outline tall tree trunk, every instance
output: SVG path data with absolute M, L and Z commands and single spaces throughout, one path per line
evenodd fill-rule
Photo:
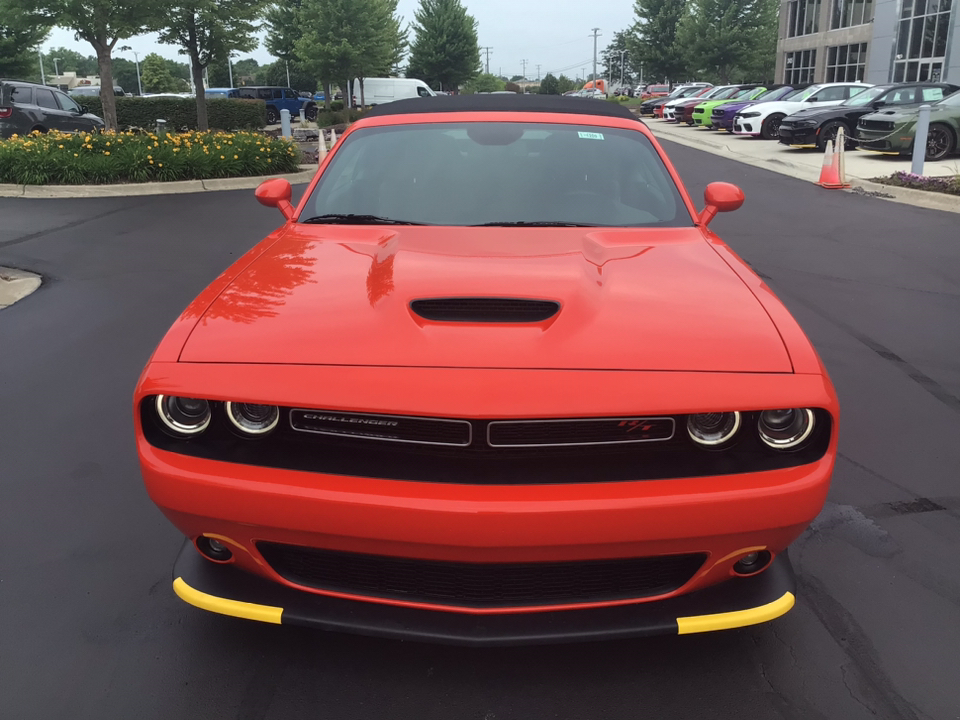
M 195 88 L 195 93 L 197 109 L 197 117 L 198 129 L 202 132 L 206 132 L 208 128 L 207 105 L 206 107 L 205 89 L 203 79 L 203 70 L 198 57 L 191 57 L 191 70 Z
M 360 90 L 360 108 L 365 107 L 364 81 L 363 77 L 359 78 Z
M 118 128 L 111 56 L 111 47 L 103 42 L 90 42 L 96 52 L 99 70 L 100 84 L 100 95 L 104 117 L 106 131 L 116 131 Z
M 325 111 L 330 111 L 331 107 L 331 93 L 332 87 L 330 82 L 325 80 L 322 84 L 324 91 L 324 107 Z

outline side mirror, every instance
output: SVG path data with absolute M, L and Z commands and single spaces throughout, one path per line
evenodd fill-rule
M 84 105 L 80 105 L 78 114 L 82 114 L 81 115 L 89 113 L 89 111 L 88 107 Z
M 295 210 L 290 201 L 292 194 L 291 184 L 287 180 L 280 178 L 274 178 L 264 182 L 257 187 L 255 194 L 258 201 L 265 206 L 278 208 L 288 221 L 294 214 Z
M 871 105 L 872 108 L 876 110 L 879 109 L 887 104 L 885 101 L 881 100 L 875 100 Z
M 698 217 L 698 223 L 705 228 L 713 219 L 718 212 L 730 212 L 739 209 L 744 201 L 744 193 L 738 186 L 725 182 L 714 182 L 707 185 L 704 195 L 706 205 Z

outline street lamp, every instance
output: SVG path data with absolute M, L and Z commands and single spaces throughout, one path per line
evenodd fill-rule
M 627 53 L 627 50 L 620 50 L 620 86 L 623 87 L 624 65 L 624 57 Z
M 228 60 L 229 80 L 229 84 L 230 88 L 233 88 L 232 65 L 231 54 L 228 54 Z
M 59 79 L 60 73 L 59 74 L 58 62 L 62 59 L 60 58 L 53 58 L 53 60 L 55 64 L 55 73 L 58 79 Z
M 138 93 L 142 98 L 143 94 L 140 72 L 138 56 L 137 52 L 132 50 L 130 47 L 125 45 L 119 48 L 120 51 L 128 51 L 133 53 L 135 57 L 135 62 L 137 75 L 138 85 Z
M 46 85 L 46 81 L 44 72 L 43 61 L 42 50 L 38 48 L 38 52 L 40 69 L 40 77 L 42 85 Z
M 287 82 L 287 87 L 291 87 L 289 67 L 289 62 L 285 61 L 286 70 Z

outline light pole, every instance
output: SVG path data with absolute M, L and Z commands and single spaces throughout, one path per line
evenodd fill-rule
M 624 65 L 624 57 L 628 52 L 625 50 L 620 50 L 620 86 L 623 87 Z
M 143 94 L 142 85 L 138 57 L 138 53 L 128 46 L 120 46 L 119 50 L 123 52 L 129 51 L 133 53 L 135 57 L 135 61 L 138 85 L 138 93 L 142 98 Z
M 593 75 L 594 89 L 597 90 L 596 70 L 596 66 L 597 62 L 596 58 L 597 54 L 597 40 L 600 33 L 598 28 L 592 28 L 594 44 L 593 57 Z
M 40 76 L 42 85 L 46 85 L 46 81 L 44 72 L 43 63 L 42 50 L 38 49 L 39 62 L 40 66 Z
M 288 87 L 291 87 L 290 77 L 289 66 L 289 62 L 285 61 L 287 84 Z M 232 86 L 232 81 L 231 84 Z
M 58 62 L 62 59 L 60 58 L 53 58 L 53 60 L 55 64 L 55 75 L 59 78 L 60 72 L 59 74 Z
M 230 88 L 233 88 L 232 65 L 232 60 L 229 53 L 228 56 L 228 64 L 229 78 L 229 82 Z

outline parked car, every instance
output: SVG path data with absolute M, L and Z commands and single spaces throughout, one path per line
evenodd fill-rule
M 73 88 L 68 91 L 71 96 L 88 97 L 99 97 L 101 92 L 101 86 L 86 85 L 82 85 Z M 114 86 L 114 95 L 118 97 L 123 97 L 127 96 L 121 86 Z
M 402 99 L 435 96 L 436 94 L 424 81 L 413 78 L 364 78 L 364 87 L 363 99 L 367 106 L 374 106 Z M 358 78 L 354 83 L 354 94 L 359 102 L 360 99 L 360 82 Z
M 712 110 L 728 101 L 724 99 L 717 99 L 715 100 L 707 100 L 695 106 L 692 114 L 694 125 L 712 130 Z M 731 100 L 753 100 L 758 98 L 767 92 L 767 86 L 746 86 L 729 98 Z
M 198 296 L 161 341 L 140 377 L 133 401 L 136 447 L 148 495 L 187 538 L 173 569 L 174 589 L 181 599 L 207 610 L 254 620 L 451 643 L 518 644 L 710 631 L 764 622 L 789 611 L 797 591 L 786 550 L 823 508 L 836 456 L 838 401 L 824 367 L 800 327 L 759 276 L 707 228 L 717 213 L 740 208 L 744 193 L 729 183 L 708 184 L 699 213 L 651 131 L 620 104 L 535 95 L 467 95 L 404 100 L 377 106 L 347 130 L 295 208 L 289 181 L 270 179 L 255 192 L 260 202 L 281 211 L 284 223 Z
M 859 146 L 863 149 L 890 154 L 912 154 L 919 107 L 887 109 L 860 117 L 856 134 Z M 956 92 L 932 105 L 926 145 L 925 159 L 933 161 L 943 159 L 958 151 L 960 134 L 960 92 Z
M 682 110 L 682 113 L 678 113 L 675 109 L 675 115 L 679 118 L 679 122 L 692 126 L 695 124 L 693 115 L 697 107 L 703 102 L 710 100 L 722 100 L 735 98 L 745 93 L 745 91 L 753 87 L 753 85 L 734 85 L 727 91 L 719 94 L 711 98 L 704 98 L 694 99 L 680 107 L 676 110 Z
M 209 88 L 205 90 L 205 99 L 217 99 L 238 98 L 240 97 L 239 90 L 235 88 Z
M 650 84 L 645 87 L 640 96 L 643 99 L 649 99 L 655 97 L 667 97 L 670 93 L 670 86 L 666 84 Z
M 758 103 L 738 113 L 734 118 L 733 134 L 775 139 L 778 137 L 780 123 L 787 116 L 802 109 L 837 105 L 872 86 L 864 83 L 823 83 L 808 87 L 804 91 L 785 100 Z
M 8 138 L 14 135 L 26 135 L 34 131 L 46 132 L 52 130 L 83 132 L 101 132 L 105 125 L 103 119 L 88 112 L 86 107 L 81 105 L 64 93 L 54 88 L 38 84 L 18 81 L 0 80 L 0 137 Z
M 237 89 L 240 98 L 263 100 L 266 104 L 266 120 L 268 124 L 277 124 L 280 120 L 280 110 L 287 109 L 290 113 L 292 118 L 298 117 L 301 108 L 305 110 L 305 114 L 308 120 L 315 120 L 317 115 L 317 107 L 316 102 L 308 98 L 301 98 L 297 92 L 291 88 L 279 86 L 242 86 Z
M 648 115 L 657 116 L 657 109 L 660 108 L 660 117 L 662 117 L 662 108 L 666 103 L 676 99 L 690 97 L 694 96 L 705 91 L 708 86 L 704 85 L 681 85 L 674 88 L 669 95 L 662 97 L 657 97 L 651 98 L 641 103 L 638 109 L 638 114 L 642 116 Z
M 664 119 L 673 122 L 684 122 L 685 109 L 690 108 L 690 121 L 692 124 L 692 111 L 695 106 L 704 101 L 710 99 L 723 99 L 728 98 L 737 93 L 740 88 L 738 85 L 728 85 L 711 88 L 706 94 L 677 100 L 669 103 L 664 106 Z
M 789 85 L 785 86 L 775 86 L 762 95 L 752 100 L 730 100 L 712 109 L 711 120 L 713 126 L 720 130 L 732 131 L 734 118 L 737 113 L 754 104 L 779 100 L 786 100 L 805 89 L 808 85 Z

